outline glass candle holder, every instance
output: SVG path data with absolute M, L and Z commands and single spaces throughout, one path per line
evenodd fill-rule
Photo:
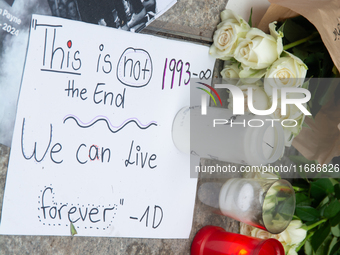
M 265 240 L 234 233 L 226 232 L 223 228 L 214 226 L 205 226 L 197 233 L 193 240 L 191 248 L 191 255 L 285 255 L 284 249 L 282 245 L 278 240 L 274 239 L 267 239 Z
M 210 158 L 223 161 L 249 165 L 261 165 L 272 163 L 279 159 L 282 155 L 284 151 L 284 132 L 280 123 L 267 116 L 256 116 L 251 114 L 243 115 L 233 115 L 232 110 L 223 108 L 209 107 L 206 115 L 202 115 L 200 106 L 182 108 L 177 114 L 173 122 L 172 131 L 173 142 L 178 149 L 185 153 L 190 153 L 205 158 Z
M 219 192 L 219 208 L 222 214 L 234 219 L 267 231 L 273 234 L 278 234 L 285 230 L 291 221 L 295 210 L 295 196 L 294 189 L 288 181 L 281 179 L 280 180 L 260 179 L 233 178 L 224 183 Z

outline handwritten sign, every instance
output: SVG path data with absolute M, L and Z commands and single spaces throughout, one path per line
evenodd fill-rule
M 70 224 L 74 226 L 80 236 L 142 237 L 147 238 L 188 238 L 191 228 L 197 180 L 189 177 L 190 157 L 178 151 L 173 144 L 171 133 L 173 120 L 177 112 L 189 103 L 189 87 L 191 78 L 207 79 L 213 67 L 214 59 L 210 58 L 207 47 L 138 34 L 52 17 L 33 15 L 28 48 L 19 101 L 8 171 L 0 230 L 0 234 L 25 235 L 70 235 Z

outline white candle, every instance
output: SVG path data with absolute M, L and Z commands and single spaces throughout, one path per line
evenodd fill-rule
M 200 107 L 186 107 L 179 111 L 174 120 L 172 132 L 174 144 L 180 151 L 193 154 L 205 158 L 209 158 L 229 162 L 252 165 L 262 165 L 274 162 L 282 156 L 284 149 L 284 134 L 283 129 L 279 122 L 272 121 L 268 116 L 242 115 L 232 115 L 232 110 L 228 109 L 213 107 L 209 107 L 206 115 L 202 115 Z
M 220 191 L 219 198 L 219 208 L 223 214 L 235 219 L 252 225 L 250 219 L 254 217 L 256 213 L 257 214 L 261 214 L 261 209 L 260 202 L 254 198 L 258 197 L 258 191 L 262 188 L 256 183 L 249 183 L 244 179 L 229 179 L 222 187 Z
M 191 153 L 190 152 L 190 109 L 189 107 L 185 107 L 180 110 L 175 117 L 172 128 L 172 135 L 173 141 L 176 147 L 181 151 L 187 154 Z
M 250 208 L 251 204 L 251 203 L 254 199 L 254 189 L 248 182 L 241 187 L 241 189 L 238 194 L 237 203 L 238 209 L 239 207 L 242 211 L 246 211 Z
M 221 188 L 219 194 L 219 208 L 222 214 L 250 225 L 264 229 L 274 234 L 280 233 L 287 227 L 293 216 L 295 208 L 295 196 L 294 191 L 290 183 L 285 180 L 248 179 L 242 178 L 233 178 L 225 182 Z M 277 202 L 277 196 L 281 198 L 279 202 Z

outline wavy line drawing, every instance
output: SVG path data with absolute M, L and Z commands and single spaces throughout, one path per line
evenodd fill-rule
M 135 123 L 139 129 L 146 129 L 153 125 L 157 126 L 157 122 L 153 121 L 152 121 L 147 124 L 146 125 L 141 123 L 138 119 L 133 117 L 133 118 L 126 119 L 122 124 L 118 126 L 114 126 L 111 122 L 106 116 L 100 115 L 99 115 L 95 117 L 90 121 L 85 123 L 78 118 L 77 116 L 70 114 L 64 117 L 63 123 L 65 123 L 68 119 L 72 119 L 76 122 L 79 127 L 84 128 L 88 128 L 92 126 L 96 123 L 100 121 L 105 121 L 109 130 L 113 133 L 116 133 L 123 129 L 124 127 L 130 123 Z

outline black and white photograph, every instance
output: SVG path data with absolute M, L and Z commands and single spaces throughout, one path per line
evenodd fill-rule
M 80 20 L 85 22 L 107 26 L 128 31 L 139 32 L 148 24 L 155 19 L 157 15 L 163 8 L 162 6 L 159 7 L 156 0 L 103 0 L 99 1 L 85 0 L 81 1 L 75 0 L 48 0 L 49 5 L 53 16 L 57 16 L 74 20 Z

